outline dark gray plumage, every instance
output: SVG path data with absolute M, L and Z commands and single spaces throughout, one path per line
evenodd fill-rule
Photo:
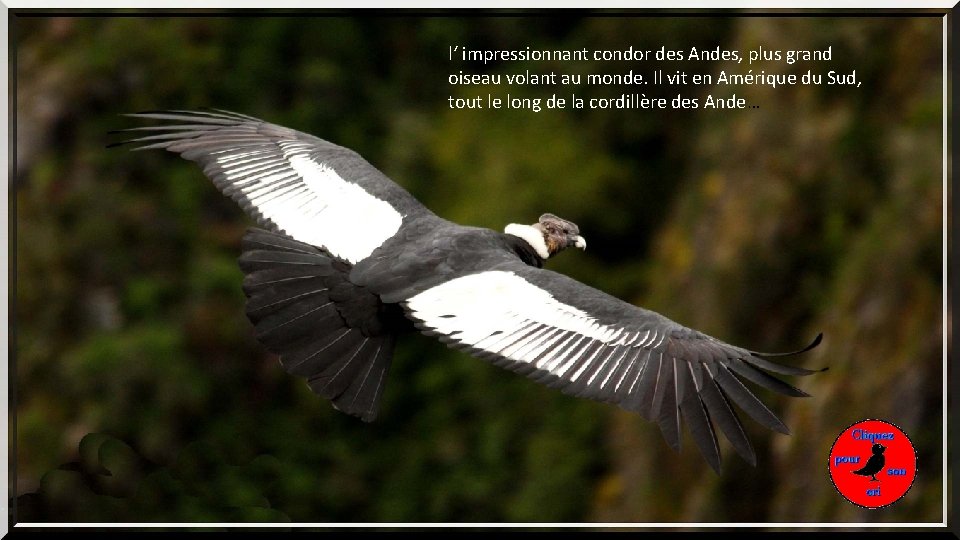
M 170 123 L 124 130 L 149 134 L 125 142 L 140 143 L 139 149 L 165 149 L 197 162 L 220 190 L 235 200 L 266 230 L 254 229 L 245 236 L 240 264 L 246 276 L 247 313 L 261 342 L 279 356 L 286 371 L 307 378 L 311 388 L 343 411 L 369 421 L 376 417 L 397 335 L 415 329 L 456 348 L 571 395 L 612 403 L 657 423 L 670 446 L 679 450 L 681 416 L 707 462 L 719 472 L 720 454 L 714 427 L 718 426 L 741 456 L 753 465 L 757 460 L 732 404 L 768 428 L 787 434 L 787 427 L 741 382 L 741 378 L 787 396 L 806 396 L 804 392 L 768 374 L 809 375 L 814 371 L 772 363 L 772 355 L 736 347 L 678 324 L 654 312 L 633 306 L 560 274 L 541 268 L 546 260 L 569 247 L 587 247 L 576 224 L 546 213 L 533 225 L 509 225 L 504 233 L 461 226 L 438 217 L 354 152 L 312 136 L 236 113 L 169 111 L 130 115 Z M 817 346 L 821 335 L 812 344 L 795 354 Z
M 317 248 L 282 235 L 252 228 L 243 239 L 243 253 L 238 263 L 246 275 L 242 287 L 248 298 L 246 313 L 256 329 L 256 337 L 270 351 L 280 355 L 282 365 L 289 373 L 307 378 L 311 390 L 330 400 L 341 411 L 372 421 L 376 416 L 397 333 L 408 325 L 397 307 L 384 306 L 375 295 L 354 285 L 348 280 L 349 266 L 328 256 Z

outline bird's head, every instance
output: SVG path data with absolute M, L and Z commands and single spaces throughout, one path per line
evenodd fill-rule
M 586 250 L 586 241 L 579 233 L 578 225 L 548 213 L 540 216 L 537 223 L 531 225 L 511 224 L 505 228 L 505 233 L 520 237 L 533 247 L 542 258 L 546 259 L 569 247 L 575 247 Z
M 873 447 L 872 448 L 872 452 L 877 455 L 884 453 L 886 447 L 878 443 L 874 443 Z

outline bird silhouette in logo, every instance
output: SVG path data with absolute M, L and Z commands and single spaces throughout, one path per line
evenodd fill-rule
M 887 448 L 878 443 L 873 443 L 872 450 L 873 455 L 870 457 L 865 466 L 860 469 L 853 471 L 853 474 L 864 476 L 870 476 L 872 481 L 880 482 L 875 476 L 885 467 L 885 459 L 884 452 Z

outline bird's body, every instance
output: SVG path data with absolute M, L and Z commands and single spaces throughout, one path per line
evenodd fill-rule
M 568 277 L 542 268 L 546 260 L 568 247 L 586 247 L 575 224 L 546 213 L 533 225 L 508 224 L 504 232 L 462 226 L 438 217 L 356 153 L 315 137 L 231 112 L 176 112 L 134 114 L 174 123 L 138 129 L 151 133 L 132 142 L 172 151 L 199 163 L 217 187 L 240 204 L 266 230 L 252 229 L 244 239 L 241 261 L 248 298 L 247 313 L 261 342 L 278 356 L 287 371 L 307 378 L 311 388 L 342 410 L 368 421 L 375 419 L 397 335 L 416 329 L 468 353 L 575 396 L 613 403 L 658 423 L 668 443 L 679 449 L 681 416 L 711 467 L 719 470 L 719 450 L 713 425 L 719 426 L 737 451 L 753 464 L 756 457 L 731 403 L 769 428 L 786 433 L 785 425 L 742 384 L 741 378 L 789 396 L 807 395 L 766 372 L 805 376 L 813 371 L 772 363 L 766 355 L 736 347 L 676 323 L 659 314 L 628 304 Z
M 878 443 L 874 443 L 871 449 L 872 454 L 865 466 L 857 470 L 852 471 L 853 474 L 864 476 L 870 476 L 872 481 L 879 482 L 875 475 L 885 467 L 885 459 L 884 452 L 886 447 Z

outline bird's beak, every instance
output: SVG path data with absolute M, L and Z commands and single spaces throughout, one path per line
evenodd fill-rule
M 578 235 L 574 237 L 574 246 L 582 250 L 586 250 L 586 240 L 581 236 Z

